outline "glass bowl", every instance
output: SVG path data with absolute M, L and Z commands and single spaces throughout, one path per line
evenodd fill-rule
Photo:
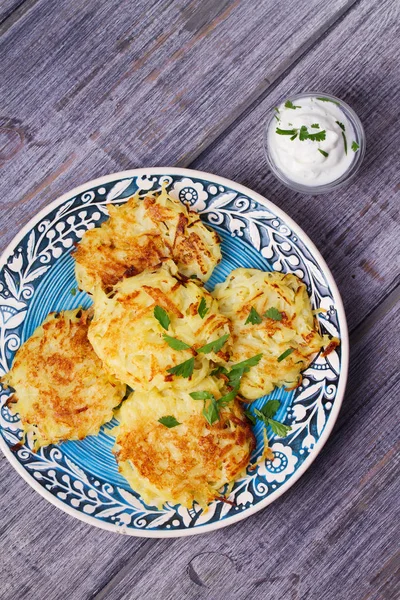
M 291 179 L 275 164 L 270 151 L 268 137 L 268 132 L 275 118 L 276 112 L 275 108 L 271 109 L 271 113 L 268 118 L 264 126 L 263 134 L 264 138 L 264 146 L 269 167 L 272 172 L 279 181 L 289 188 L 299 192 L 315 195 L 332 191 L 337 189 L 345 185 L 355 176 L 359 169 L 364 158 L 366 147 L 366 141 L 364 129 L 359 118 L 352 108 L 345 102 L 339 98 L 329 94 L 320 92 L 306 92 L 292 95 L 285 97 L 279 102 L 278 106 L 289 99 L 293 102 L 309 97 L 326 98 L 338 104 L 350 122 L 354 130 L 355 136 L 355 140 L 359 146 L 358 151 L 354 154 L 354 158 L 345 172 L 338 178 L 328 183 L 317 185 L 309 185 L 297 182 Z

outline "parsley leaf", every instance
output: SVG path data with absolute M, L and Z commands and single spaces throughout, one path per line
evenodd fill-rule
M 318 149 L 318 150 L 324 157 L 328 157 L 330 155 L 327 152 L 321 149 Z
M 299 139 L 300 141 L 304 141 L 304 140 L 308 139 L 309 135 L 306 126 L 301 126 L 299 135 Z
M 188 394 L 195 400 L 205 400 L 210 399 L 215 397 L 209 392 L 207 391 L 196 391 L 198 392 L 193 392 Z
M 176 426 L 181 424 L 174 416 L 170 415 L 171 416 L 165 416 L 158 419 L 159 420 L 157 421 L 168 428 L 172 428 Z
M 262 355 L 263 354 L 259 354 L 237 364 L 232 367 L 230 372 L 227 374 L 229 385 L 235 388 L 239 388 L 241 379 L 243 375 L 249 371 L 251 367 L 256 366 L 261 359 Z
M 240 370 L 252 367 L 257 365 L 261 359 L 263 355 L 262 353 L 259 354 L 254 356 L 241 362 L 237 363 L 233 365 L 231 370 Z
M 76 288 L 72 288 L 70 292 L 72 296 L 75 296 L 77 291 L 76 292 Z
M 345 153 L 347 156 L 347 141 L 346 136 L 344 132 L 342 132 L 343 142 L 344 140 L 344 147 Z
M 157 305 L 156 305 L 153 312 L 154 316 L 159 322 L 162 327 L 167 331 L 170 323 L 170 319 L 167 313 L 161 306 Z
M 201 318 L 204 319 L 205 316 L 209 309 L 207 306 L 206 301 L 204 297 L 202 297 L 198 306 L 198 313 Z
M 170 336 L 166 334 L 162 334 L 164 339 L 170 347 L 177 351 L 189 349 L 191 346 L 180 340 L 176 338 Z
M 273 433 L 280 437 L 284 437 L 291 431 L 291 427 L 272 419 L 268 419 L 268 423 L 271 427 Z
M 278 113 L 280 113 L 280 111 L 278 107 L 274 107 L 274 110 Z
M 250 421 L 253 425 L 255 425 L 257 420 L 254 415 L 249 411 L 251 410 L 245 410 L 244 413 L 246 416 Z
M 264 314 L 264 316 L 268 318 L 273 320 L 280 321 L 282 320 L 282 313 L 274 307 L 270 307 Z
M 182 376 L 184 378 L 189 378 L 193 374 L 194 366 L 194 357 L 191 358 L 167 370 L 167 372 L 178 376 Z
M 294 352 L 294 348 L 289 348 L 281 354 L 277 359 L 278 362 L 280 362 L 286 358 L 293 352 Z
M 345 127 L 344 124 L 336 120 L 336 122 L 342 130 L 343 131 L 345 131 Z
M 321 131 L 316 133 L 309 133 L 308 135 L 308 139 L 312 140 L 310 141 L 315 141 L 320 142 L 325 140 L 326 138 L 326 130 Z
M 211 425 L 218 420 L 219 420 L 219 413 L 217 403 L 214 397 L 207 403 L 205 403 L 203 410 L 203 415 L 208 423 Z
M 271 426 L 272 432 L 280 437 L 285 437 L 291 429 L 291 427 L 273 419 L 265 414 L 263 413 L 271 413 L 275 414 L 274 407 L 267 409 L 269 403 L 260 410 L 254 409 L 255 416 L 260 420 L 267 426 Z M 281 404 L 279 401 L 274 400 L 270 402 Z
M 223 396 L 217 400 L 218 405 L 222 407 L 226 405 L 236 398 L 238 391 L 238 387 L 235 387 L 232 391 Z
M 262 318 L 254 307 L 251 307 L 251 309 L 247 318 L 245 322 L 245 324 L 251 323 L 252 324 L 259 324 L 262 322 Z
M 357 142 L 353 141 L 351 147 L 351 149 L 355 152 L 357 152 L 359 148 L 359 144 Z
M 295 139 L 296 139 L 297 135 L 298 135 L 297 132 L 289 139 L 292 141 Z
M 302 107 L 297 105 L 297 106 L 292 103 L 292 101 L 288 100 L 287 100 L 284 105 L 286 108 L 293 109 L 301 108 Z
M 276 133 L 280 135 L 288 135 L 292 136 L 296 134 L 297 136 L 297 132 L 295 129 L 287 130 L 280 129 L 278 126 L 276 129 Z
M 325 102 L 331 102 L 339 106 L 340 106 L 340 103 L 336 101 L 326 97 L 318 97 L 315 99 Z
M 218 366 L 218 367 L 211 371 L 210 375 L 213 376 L 217 376 L 221 374 L 222 373 L 226 375 L 228 374 L 228 372 L 226 368 L 222 366 Z
M 197 349 L 197 352 L 206 354 L 212 352 L 216 353 L 220 351 L 222 347 L 230 336 L 230 334 L 225 334 L 219 338 Z
M 269 400 L 260 410 L 260 411 L 267 419 L 274 417 L 274 416 L 279 409 L 281 403 L 280 401 L 275 399 L 276 400 Z
M 310 126 L 313 128 L 319 129 L 320 127 L 320 125 L 316 123 L 315 123 Z

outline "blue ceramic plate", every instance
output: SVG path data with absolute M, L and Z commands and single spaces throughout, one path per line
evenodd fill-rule
M 345 387 L 348 364 L 348 336 L 344 311 L 336 285 L 323 259 L 311 241 L 289 217 L 267 200 L 241 185 L 207 173 L 174 168 L 155 168 L 128 171 L 107 176 L 81 186 L 59 198 L 33 218 L 16 237 L 3 254 L 0 265 L 0 373 L 8 371 L 16 351 L 50 312 L 90 305 L 91 301 L 85 293 L 70 293 L 77 287 L 71 250 L 87 229 L 97 226 L 107 218 L 106 203 L 123 203 L 133 193 L 159 189 L 165 181 L 172 195 L 188 203 L 201 214 L 204 221 L 218 232 L 222 240 L 223 259 L 206 286 L 210 290 L 236 267 L 250 267 L 294 273 L 306 282 L 314 308 L 325 308 L 318 318 L 323 331 L 340 338 L 342 344 L 324 359 L 320 354 L 305 372 L 302 385 L 294 391 L 277 390 L 270 396 L 282 400 L 277 418 L 292 426 L 287 438 L 277 438 L 268 431 L 274 460 L 264 462 L 237 481 L 229 498 L 235 505 L 214 501 L 205 512 L 195 505 L 189 510 L 179 505 L 166 505 L 161 509 L 146 505 L 119 473 L 111 448 L 114 440 L 109 433 L 115 422 L 105 425 L 98 436 L 44 448 L 34 454 L 29 442 L 16 451 L 10 450 L 21 438 L 19 418 L 11 415 L 6 405 L 8 391 L 0 390 L 0 446 L 12 465 L 32 487 L 48 500 L 66 512 L 88 523 L 110 530 L 145 537 L 172 537 L 206 532 L 234 523 L 262 509 L 285 492 L 308 468 L 328 438 L 339 412 Z M 255 427 L 257 443 L 252 462 L 260 455 L 263 446 L 261 425 L 259 421 Z M 260 407 L 267 398 L 262 398 L 251 406 Z

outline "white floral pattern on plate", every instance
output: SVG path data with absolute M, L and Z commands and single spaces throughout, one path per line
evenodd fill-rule
M 167 183 L 172 195 L 202 214 L 202 218 L 222 236 L 225 258 L 212 277 L 212 284 L 223 278 L 233 266 L 246 265 L 294 272 L 306 282 L 314 307 L 327 310 L 318 317 L 323 330 L 342 339 L 342 346 L 324 358 L 320 354 L 306 372 L 301 387 L 290 393 L 279 391 L 273 394 L 283 399 L 281 416 L 292 428 L 286 439 L 277 441 L 269 431 L 275 460 L 263 461 L 236 483 L 229 497 L 234 505 L 216 501 L 205 512 L 195 505 L 192 509 L 167 505 L 161 510 L 146 505 L 118 474 L 110 449 L 107 427 L 94 442 L 102 462 L 100 474 L 83 441 L 42 448 L 36 455 L 32 451 L 30 440 L 13 454 L 8 449 L 18 443 L 21 435 L 18 416 L 12 416 L 6 405 L 9 392 L 3 391 L 0 396 L 0 417 L 1 445 L 10 461 L 36 489 L 60 507 L 85 520 L 103 527 L 140 535 L 158 536 L 181 535 L 208 530 L 233 522 L 267 504 L 281 493 L 301 474 L 318 451 L 332 426 L 340 405 L 347 368 L 347 346 L 346 327 L 339 296 L 319 255 L 280 211 L 241 186 L 213 176 L 180 170 L 150 169 L 103 178 L 63 197 L 35 219 L 5 253 L 0 274 L 0 373 L 9 369 L 14 353 L 49 311 L 91 303 L 86 294 L 69 295 L 74 284 L 72 260 L 69 255 L 74 243 L 78 241 L 86 230 L 96 226 L 107 217 L 106 203 L 121 203 L 137 190 L 143 195 Z M 255 431 L 258 443 L 252 461 L 257 461 L 263 447 L 261 425 L 257 424 Z

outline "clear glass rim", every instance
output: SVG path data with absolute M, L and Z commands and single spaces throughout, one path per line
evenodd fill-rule
M 331 182 L 316 186 L 310 186 L 294 181 L 286 176 L 277 166 L 273 160 L 269 150 L 268 137 L 268 131 L 272 122 L 275 117 L 275 107 L 271 107 L 269 116 L 263 126 L 263 134 L 264 148 L 268 165 L 271 171 L 281 183 L 293 190 L 313 195 L 329 192 L 339 188 L 348 183 L 357 173 L 363 161 L 366 150 L 366 140 L 364 128 L 358 116 L 352 108 L 343 100 L 331 94 L 311 91 L 286 95 L 279 100 L 278 105 L 287 100 L 295 101 L 307 97 L 325 97 L 338 103 L 343 110 L 353 125 L 356 136 L 356 140 L 359 145 L 359 148 L 355 155 L 354 159 L 347 170 L 338 178 Z

